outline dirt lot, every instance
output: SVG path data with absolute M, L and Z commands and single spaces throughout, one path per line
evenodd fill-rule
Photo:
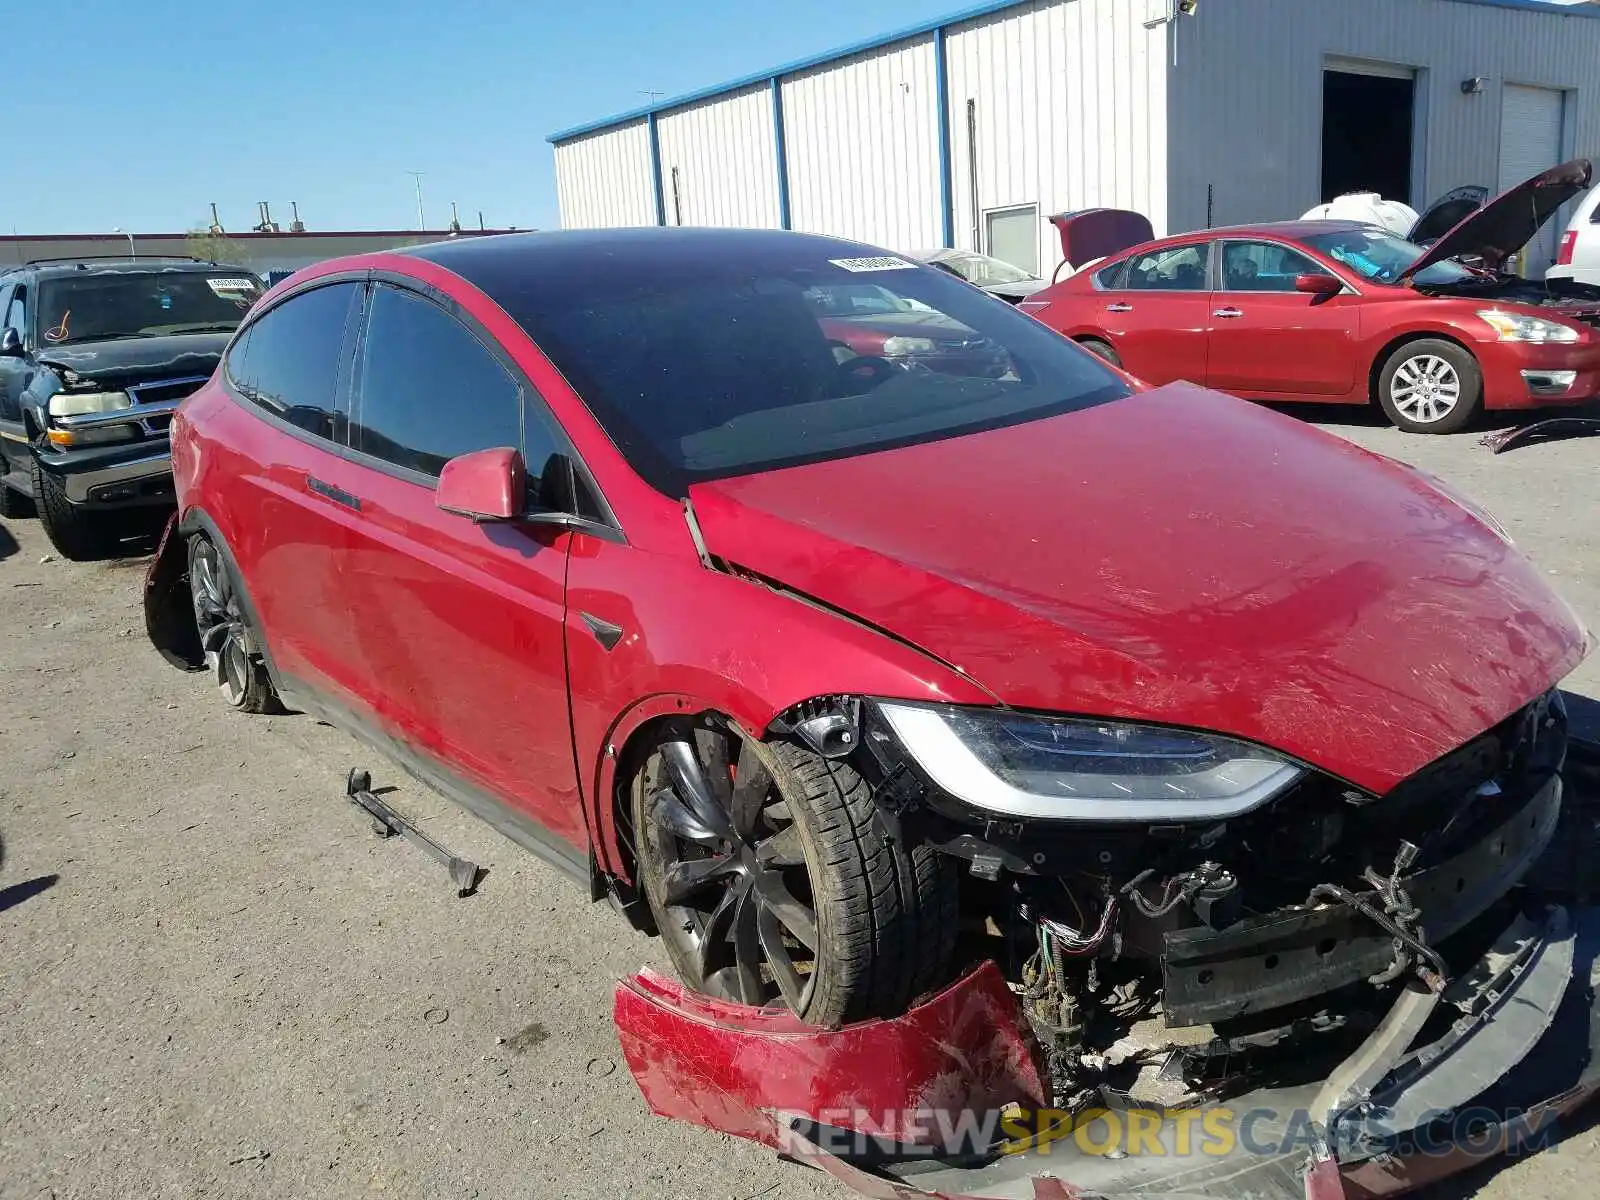
M 0 831 L 7 844 L 0 889 L 0 1199 L 394 1195 L 438 1200 L 540 1196 L 790 1200 L 844 1194 L 824 1178 L 741 1142 L 651 1118 L 620 1061 L 608 1014 L 612 980 L 661 954 L 564 880 L 337 732 L 303 717 L 249 718 L 227 711 L 202 681 L 167 668 L 143 640 L 139 587 L 144 558 L 83 566 L 54 560 L 35 521 L 6 521 L 0 535 Z M 1413 438 L 1340 414 L 1327 428 L 1436 472 L 1492 508 L 1584 617 L 1600 628 L 1600 440 L 1545 444 L 1494 458 L 1472 436 Z M 491 869 L 478 897 L 456 900 L 440 871 L 404 842 L 379 842 L 340 795 L 345 770 L 366 763 L 433 835 Z M 1507 1166 L 1436 1195 L 1550 1200 L 1591 1193 L 1600 1168 L 1600 1142 L 1585 1123 L 1557 1152 Z M 1600 698 L 1600 655 L 1569 682 L 1574 692 Z

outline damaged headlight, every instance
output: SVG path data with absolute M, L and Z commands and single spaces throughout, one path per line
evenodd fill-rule
M 1070 820 L 1182 822 L 1231 818 L 1260 806 L 1302 778 L 1304 770 L 1271 751 L 1219 735 L 1092 719 L 1044 717 L 1005 711 L 879 702 L 876 708 L 904 748 L 935 784 L 955 797 L 986 812 L 1017 817 Z
M 104 413 L 132 407 L 134 401 L 126 391 L 87 391 L 83 392 L 59 392 L 49 398 L 48 413 L 55 417 L 62 417 Z

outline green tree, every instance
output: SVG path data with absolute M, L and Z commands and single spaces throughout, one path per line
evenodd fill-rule
M 196 226 L 187 232 L 185 240 L 185 252 L 197 258 L 224 264 L 248 266 L 250 262 L 250 253 L 246 246 L 222 233 L 213 232 L 208 226 Z

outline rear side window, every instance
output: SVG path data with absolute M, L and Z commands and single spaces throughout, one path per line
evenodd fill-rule
M 1122 278 L 1127 266 L 1127 260 L 1122 260 L 1099 270 L 1094 277 L 1096 283 L 1101 289 L 1114 290 L 1122 286 Z
M 343 442 L 343 415 L 340 404 L 342 355 L 350 317 L 362 287 L 350 281 L 317 288 L 289 298 L 251 324 L 229 351 L 227 371 L 230 383 L 252 403 L 307 432 L 337 442 Z
M 439 306 L 418 295 L 380 284 L 373 291 L 362 357 L 360 399 L 350 441 L 354 449 L 404 468 L 435 478 L 449 459 L 477 450 L 505 446 L 524 451 L 530 476 L 537 476 L 549 451 L 549 436 L 529 439 L 537 444 L 523 446 L 521 386 L 470 329 Z
M 1210 248 L 1208 243 L 1198 243 L 1156 250 L 1130 259 L 1126 288 L 1140 290 L 1199 291 L 1207 289 L 1207 274 Z

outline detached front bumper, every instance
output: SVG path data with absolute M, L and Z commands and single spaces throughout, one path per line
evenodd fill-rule
M 1363 1200 L 1405 1192 L 1510 1151 L 1529 1153 L 1555 1144 L 1561 1117 L 1600 1091 L 1600 865 L 1600 749 L 1575 743 L 1568 762 L 1559 827 L 1523 887 L 1521 909 L 1482 958 L 1437 995 L 1416 981 L 1400 990 L 1387 1016 L 1330 1071 L 1279 1069 L 1269 1083 L 1176 1110 L 1109 1105 L 1068 1114 L 1042 1108 L 1041 1062 L 1019 1007 L 991 963 L 901 1017 L 830 1030 L 806 1027 L 787 1015 L 704 1000 L 650 975 L 624 981 L 617 987 L 615 1017 L 625 1057 L 653 1111 L 763 1142 L 835 1176 L 863 1195 L 893 1200 L 923 1197 L 982 1200 Z

